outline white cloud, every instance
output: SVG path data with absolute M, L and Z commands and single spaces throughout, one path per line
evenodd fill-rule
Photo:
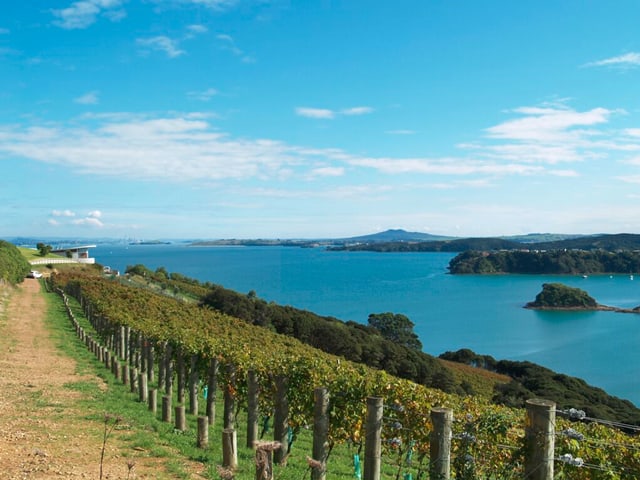
M 340 115 L 349 116 L 354 116 L 372 113 L 375 109 L 365 106 L 360 106 L 358 107 L 352 107 L 339 110 L 334 110 L 322 108 L 300 107 L 295 107 L 295 113 L 299 116 L 318 119 L 332 119 Z
M 154 36 L 156 37 L 144 38 L 140 38 L 136 39 L 136 43 L 143 49 L 143 53 L 147 54 L 150 50 L 161 51 L 171 58 L 175 58 L 187 53 L 179 48 L 179 42 L 166 36 Z
M 317 177 L 337 177 L 345 175 L 345 167 L 331 167 L 327 166 L 325 167 L 319 167 L 311 170 L 310 177 L 314 178 Z
M 239 0 L 151 0 L 156 4 L 160 6 L 165 6 L 167 7 L 185 5 L 191 5 L 202 6 L 216 10 L 224 10 L 232 7 L 239 3 Z
M 550 170 L 547 172 L 551 175 L 561 177 L 577 177 L 581 175 L 576 171 L 574 170 L 569 170 L 563 169 L 565 170 Z
M 640 52 L 630 52 L 625 54 L 601 60 L 587 63 L 585 66 L 590 67 L 608 66 L 612 67 L 627 68 L 631 68 L 640 66 Z
M 373 112 L 373 108 L 365 106 L 361 106 L 357 107 L 353 107 L 341 110 L 340 113 L 343 115 L 351 116 L 368 114 Z
M 123 18 L 126 14 L 121 8 L 122 0 L 82 0 L 72 3 L 68 8 L 52 10 L 52 13 L 56 19 L 53 23 L 58 26 L 65 29 L 83 29 L 88 27 L 97 21 L 97 17 L 102 15 L 112 21 L 117 21 Z
M 218 90 L 214 88 L 209 88 L 202 91 L 195 91 L 187 92 L 187 96 L 192 99 L 201 101 L 206 102 L 210 101 L 213 97 L 219 94 Z
M 384 174 L 458 177 L 462 180 L 480 176 L 495 181 L 497 177 L 543 175 L 571 178 L 579 175 L 579 171 L 569 168 L 548 168 L 559 162 L 577 162 L 608 157 L 612 150 L 636 151 L 640 143 L 634 143 L 620 131 L 587 131 L 577 128 L 607 121 L 613 111 L 605 109 L 595 109 L 584 112 L 562 109 L 524 107 L 513 111 L 523 117 L 507 121 L 488 129 L 489 135 L 472 144 L 459 145 L 460 155 L 444 156 L 389 157 L 349 153 L 337 148 L 309 148 L 267 139 L 235 138 L 221 131 L 210 122 L 211 115 L 196 112 L 155 117 L 124 113 L 83 115 L 88 122 L 80 128 L 77 120 L 64 124 L 0 125 L 0 157 L 27 158 L 42 162 L 62 165 L 79 173 L 135 179 L 206 183 L 225 179 L 272 181 L 294 178 L 310 180 L 333 177 L 346 177 L 348 172 L 357 175 L 358 169 L 370 169 Z M 297 113 L 318 118 L 330 118 L 334 111 L 322 109 L 305 109 Z M 634 165 L 634 159 L 616 164 Z M 430 183 L 441 183 L 437 179 L 429 178 Z
M 100 228 L 104 227 L 104 225 L 102 221 L 97 218 L 93 217 L 87 217 L 71 221 L 73 225 L 87 226 Z
M 68 210 L 54 210 L 51 212 L 52 216 L 59 217 L 73 217 L 76 215 L 73 211 L 66 209 Z
M 74 99 L 74 102 L 79 104 L 86 105 L 94 105 L 99 103 L 99 99 L 98 96 L 99 92 L 95 91 L 92 91 Z
M 100 218 L 102 217 L 102 213 L 98 210 L 91 211 L 81 218 L 76 218 L 76 213 L 71 210 L 67 209 L 65 210 L 54 210 L 50 213 L 53 218 L 48 218 L 48 223 L 53 226 L 68 225 L 81 225 L 95 227 L 103 227 L 104 225 Z
M 336 113 L 331 110 L 327 109 L 314 108 L 306 107 L 296 107 L 295 111 L 297 115 L 309 118 L 320 119 L 333 119 Z
M 630 129 L 626 129 L 622 132 L 625 133 L 627 135 L 634 137 L 640 137 L 640 128 L 628 128 Z
M 16 155 L 49 163 L 60 164 L 74 169 L 80 173 L 142 179 L 162 179 L 171 181 L 210 180 L 236 178 L 277 178 L 283 170 L 300 164 L 307 154 L 298 153 L 295 148 L 280 142 L 264 139 L 247 140 L 230 138 L 226 135 L 218 132 L 200 115 L 188 115 L 166 118 L 143 119 L 135 116 L 126 119 L 124 115 L 111 117 L 94 117 L 91 123 L 98 123 L 97 127 L 80 128 L 63 126 L 31 127 L 19 131 L 11 127 L 0 127 L 0 154 Z
M 624 176 L 614 177 L 617 179 L 623 182 L 627 183 L 636 184 L 640 184 L 640 175 L 630 175 L 628 176 Z
M 198 24 L 192 24 L 187 27 L 187 29 L 191 32 L 195 34 L 200 34 L 208 32 L 208 28 L 206 26 Z
M 512 111 L 523 115 L 521 118 L 510 120 L 486 129 L 489 137 L 494 138 L 525 141 L 562 141 L 571 140 L 590 134 L 584 130 L 573 130 L 573 127 L 595 125 L 608 122 L 609 118 L 615 111 L 602 108 L 597 108 L 584 112 L 578 112 L 568 108 L 521 107 Z
M 521 107 L 508 112 L 518 116 L 486 129 L 484 139 L 471 143 L 457 145 L 461 149 L 474 151 L 477 157 L 489 159 L 525 163 L 556 164 L 562 162 L 577 162 L 605 158 L 613 151 L 637 151 L 640 145 L 631 134 L 633 130 L 614 132 L 603 128 L 615 115 L 626 114 L 624 110 L 615 110 L 598 107 L 585 111 L 577 111 L 560 104 L 531 107 Z
M 219 34 L 215 36 L 220 42 L 220 48 L 230 52 L 234 55 L 241 58 L 241 61 L 245 63 L 252 63 L 256 60 L 251 56 L 246 54 L 243 50 L 238 47 L 233 37 L 227 34 Z
M 542 167 L 513 163 L 506 164 L 457 158 L 431 159 L 427 158 L 354 158 L 349 161 L 350 165 L 372 168 L 386 174 L 427 174 L 450 175 L 493 174 L 505 175 L 510 174 L 527 175 L 539 173 L 543 173 Z

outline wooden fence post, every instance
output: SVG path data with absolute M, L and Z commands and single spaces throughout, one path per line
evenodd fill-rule
M 129 370 L 129 371 L 130 392 L 135 393 L 137 389 L 138 375 L 138 371 L 136 367 L 130 365 Z
M 186 419 L 186 411 L 184 405 L 179 405 L 175 407 L 175 426 L 176 430 L 183 431 L 187 430 Z
M 129 367 L 124 363 L 122 363 L 120 368 L 121 374 L 120 373 L 120 378 L 123 384 L 126 385 L 129 383 Z
M 162 421 L 170 423 L 171 421 L 171 416 L 172 414 L 171 409 L 172 397 L 168 395 L 164 395 L 162 398 Z
M 222 461 L 223 467 L 233 469 L 237 468 L 238 463 L 237 458 L 237 438 L 236 431 L 232 428 L 225 428 L 222 433 L 223 463 Z
M 275 378 L 276 388 L 275 396 L 274 427 L 274 441 L 280 443 L 281 447 L 274 451 L 274 461 L 278 464 L 282 463 L 288 453 L 288 413 L 289 409 L 287 396 L 288 378 L 284 376 L 280 375 Z
M 273 480 L 273 451 L 281 449 L 281 444 L 277 442 L 269 442 L 257 441 L 255 445 L 255 459 L 256 469 L 255 480 Z
M 152 388 L 148 390 L 148 409 L 154 413 L 154 416 L 157 412 L 157 389 L 153 388 Z
M 199 416 L 197 419 L 197 447 L 204 449 L 208 448 L 209 442 L 209 427 L 208 418 L 205 416 Z
M 381 441 L 383 410 L 383 399 L 379 397 L 367 397 L 367 409 L 365 429 L 365 454 L 363 474 L 363 480 L 380 480 L 381 473 Z
M 141 372 L 138 378 L 138 393 L 140 402 L 147 402 L 148 398 L 148 390 L 147 377 L 145 372 Z
M 450 462 L 453 415 L 452 409 L 444 408 L 435 408 L 431 410 L 431 419 L 433 426 L 430 438 L 430 465 L 429 469 L 430 475 L 430 480 L 449 480 L 450 476 Z
M 525 449 L 525 477 L 529 480 L 552 480 L 554 475 L 555 418 L 555 402 L 541 399 L 531 399 L 526 401 Z
M 320 467 L 312 468 L 312 480 L 325 480 L 326 476 L 326 464 L 329 448 L 328 438 L 329 422 L 328 410 L 329 408 L 329 394 L 327 388 L 322 387 L 314 389 L 314 401 L 315 399 L 314 410 L 313 441 L 312 458 L 320 463 Z
M 118 351 L 119 357 L 125 363 L 127 358 L 126 353 L 126 331 L 125 326 L 120 326 L 119 330 L 118 341 L 119 339 L 118 347 L 119 353 Z
M 255 448 L 254 445 L 258 438 L 258 423 L 259 419 L 258 390 L 259 387 L 257 377 L 255 370 L 249 370 L 247 374 L 247 443 L 246 441 L 247 448 Z

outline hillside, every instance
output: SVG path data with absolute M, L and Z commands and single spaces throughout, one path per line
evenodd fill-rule
M 588 385 L 584 380 L 557 373 L 549 369 L 527 361 L 497 360 L 490 356 L 478 354 L 468 349 L 462 349 L 455 352 L 446 352 L 439 356 L 442 360 L 446 360 L 489 372 L 509 377 L 511 381 L 504 383 L 497 383 L 493 393 L 493 400 L 497 403 L 512 406 L 522 406 L 525 400 L 534 396 L 542 398 L 552 398 L 560 405 L 572 405 L 577 408 L 590 412 L 589 415 L 600 418 L 624 418 L 624 422 L 640 426 L 640 410 L 630 402 L 607 394 L 604 390 Z
M 448 240 L 452 237 L 429 234 L 430 233 L 412 232 L 406 231 L 402 229 L 390 229 L 382 232 L 371 234 L 339 239 L 335 240 L 336 243 L 343 243 L 347 244 L 358 243 L 400 242 L 415 242 L 438 241 Z
M 624 250 L 615 252 L 600 250 L 589 251 L 581 250 L 555 249 L 557 250 L 520 250 L 486 251 L 470 250 L 459 254 L 450 261 L 448 269 L 453 274 L 503 274 L 507 273 L 522 274 L 604 274 L 616 273 L 627 274 L 640 271 L 640 252 Z
M 524 248 L 521 243 L 499 238 L 461 238 L 451 240 L 408 242 L 384 242 L 366 243 L 355 245 L 336 246 L 328 249 L 335 251 L 364 251 L 387 252 L 462 252 L 468 250 L 489 250 L 512 249 Z
M 403 358 L 397 346 L 382 347 L 381 338 L 372 331 L 371 327 L 353 322 L 346 322 L 330 317 L 321 317 L 315 314 L 289 306 L 282 306 L 259 299 L 253 293 L 243 294 L 208 283 L 204 284 L 179 274 L 166 274 L 163 268 L 159 273 L 150 271 L 142 266 L 135 266 L 136 273 L 144 273 L 145 282 L 155 279 L 173 295 L 177 292 L 191 293 L 195 301 L 200 301 L 220 311 L 251 323 L 295 337 L 327 352 L 378 368 L 389 366 L 389 373 L 443 389 L 460 393 L 478 394 L 512 406 L 523 406 L 526 399 L 535 396 L 550 398 L 562 406 L 571 407 L 569 400 L 580 399 L 581 408 L 589 412 L 606 414 L 606 418 L 614 418 L 613 410 L 602 411 L 600 405 L 617 405 L 620 409 L 618 413 L 631 423 L 640 424 L 640 410 L 628 402 L 608 395 L 602 390 L 588 385 L 583 380 L 563 375 L 528 362 L 527 372 L 535 373 L 534 378 L 544 371 L 544 376 L 559 376 L 563 381 L 553 382 L 553 388 L 545 382 L 528 381 L 519 369 L 513 368 L 514 375 L 510 375 L 508 367 L 500 371 L 490 367 L 498 362 L 487 356 L 483 357 L 473 354 L 473 362 L 463 356 L 463 362 L 456 356 L 440 355 L 440 362 L 444 369 L 438 368 L 427 374 L 427 370 L 434 366 L 431 356 L 417 356 L 415 352 L 408 352 L 408 357 Z M 375 352 L 379 352 L 372 357 L 376 363 L 366 363 L 366 357 Z M 453 366 L 444 360 L 455 361 L 466 365 Z M 488 366 L 485 371 L 468 366 Z M 425 359 L 412 366 L 407 361 L 415 362 L 420 358 Z M 391 355 L 385 362 L 384 355 Z M 482 357 L 484 363 L 475 360 Z
M 464 252 L 469 250 L 478 251 L 521 250 L 585 250 L 589 251 L 602 250 L 614 252 L 640 250 L 640 235 L 634 234 L 615 234 L 586 236 L 553 234 L 530 234 L 532 235 L 494 238 L 490 237 L 468 238 L 461 238 L 421 241 L 374 241 L 353 245 L 349 244 L 332 248 L 330 250 L 363 251 L 392 252 Z M 553 237 L 552 241 L 546 240 Z

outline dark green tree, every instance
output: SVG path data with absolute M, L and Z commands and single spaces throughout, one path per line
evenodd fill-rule
M 48 255 L 52 250 L 52 246 L 41 242 L 39 242 L 36 247 L 39 252 L 40 255 L 44 257 Z
M 7 282 L 11 284 L 21 283 L 31 268 L 28 262 L 15 245 L 12 244 L 3 240 L 0 240 L 0 283 Z
M 409 318 L 402 314 L 395 314 L 391 312 L 384 312 L 386 313 L 370 314 L 368 318 L 368 324 L 375 329 L 385 338 L 411 349 L 421 351 L 422 349 L 422 344 L 418 337 L 413 330 L 415 325 Z

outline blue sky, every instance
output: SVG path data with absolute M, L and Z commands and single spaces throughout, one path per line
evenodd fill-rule
M 640 1 L 572 1 L 286 0 L 54 0 L 45 2 L 1 2 L 0 23 L 0 236 L 174 238 L 306 238 L 350 236 L 396 228 L 455 236 L 489 236 L 544 232 L 569 233 L 640 232 Z

